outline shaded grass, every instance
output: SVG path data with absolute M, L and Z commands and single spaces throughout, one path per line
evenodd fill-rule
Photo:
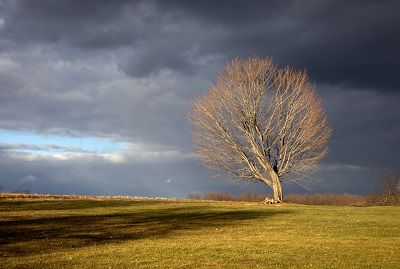
M 1 266 L 7 268 L 216 268 L 397 268 L 400 263 L 400 207 L 376 207 L 366 208 L 302 206 L 288 204 L 267 206 L 257 204 L 193 201 L 162 201 L 104 200 L 82 200 L 2 199 L 0 203 L 0 240 Z

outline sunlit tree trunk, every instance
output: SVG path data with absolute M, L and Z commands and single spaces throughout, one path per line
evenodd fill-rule
M 273 202 L 275 203 L 279 203 L 283 201 L 283 196 L 281 182 L 276 172 L 275 171 L 271 171 L 269 174 L 268 178 L 263 178 L 259 179 L 271 188 L 273 192 Z M 267 203 L 269 199 L 269 198 L 267 196 L 266 201 Z
M 275 203 L 279 203 L 282 202 L 283 198 L 281 183 L 277 175 L 275 173 L 273 180 L 273 185 L 272 190 L 273 188 L 274 201 Z

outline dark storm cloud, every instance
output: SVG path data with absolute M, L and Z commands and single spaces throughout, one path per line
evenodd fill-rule
M 379 165 L 388 169 L 392 167 L 399 167 L 400 137 L 400 124 L 399 120 L 400 108 L 398 104 L 400 99 L 400 93 L 391 93 L 385 91 L 381 93 L 369 90 L 348 90 L 337 88 L 324 89 L 323 98 L 327 114 L 333 126 L 333 135 L 330 144 L 331 149 L 327 159 L 331 162 L 344 163 L 350 163 L 355 165 L 374 166 Z
M 184 73 L 191 69 L 190 56 L 185 54 L 189 48 L 181 42 L 185 40 L 181 35 L 189 34 L 188 29 L 183 28 L 184 21 L 175 19 L 173 13 L 165 13 L 157 8 L 157 4 L 150 1 L 118 1 L 114 3 L 91 1 L 59 1 L 55 2 L 49 1 L 33 1 L 31 2 L 18 2 L 5 5 L 12 11 L 7 14 L 2 31 L 5 38 L 11 40 L 13 45 L 38 43 L 47 44 L 64 44 L 86 50 L 98 49 L 100 54 L 104 50 L 122 47 L 129 48 L 128 57 L 122 57 L 119 62 L 120 66 L 127 74 L 137 77 L 145 77 L 163 68 L 178 69 Z
M 197 20 L 204 26 L 199 35 L 205 35 L 206 39 L 200 43 L 204 53 L 226 53 L 227 58 L 238 56 L 256 54 L 266 56 L 273 56 L 278 63 L 308 69 L 314 79 L 321 83 L 336 84 L 343 84 L 354 87 L 374 88 L 393 90 L 398 90 L 400 84 L 392 79 L 400 70 L 400 36 L 396 33 L 400 32 L 400 25 L 397 12 L 400 8 L 400 3 L 396 1 L 326 1 L 252 1 L 244 3 L 243 1 L 203 1 L 199 2 L 181 1 L 165 2 L 161 1 L 160 5 L 166 10 L 180 10 L 190 18 Z
M 196 61 L 207 56 L 222 55 L 223 63 L 231 57 L 258 54 L 264 56 L 273 56 L 278 63 L 308 69 L 314 79 L 322 83 L 337 84 L 341 83 L 354 87 L 389 89 L 399 89 L 399 84 L 390 78 L 399 73 L 399 64 L 400 30 L 397 13 L 400 7 L 399 1 L 342 1 L 309 1 L 305 2 L 293 1 L 217 1 L 120 1 L 114 2 L 82 1 L 16 1 L 4 5 L 12 10 L 6 14 L 3 32 L 6 37 L 19 42 L 59 42 L 86 49 L 101 48 L 130 47 L 129 57 L 121 60 L 121 68 L 131 76 L 144 77 L 163 68 L 185 72 L 195 72 L 197 68 Z
M 81 45 L 89 45 L 101 47 L 106 47 L 115 40 L 117 35 L 119 43 L 123 43 L 123 33 L 119 36 L 118 27 L 112 28 L 113 23 L 118 19 L 125 5 L 124 1 L 118 1 L 114 3 L 93 1 L 58 1 L 33 1 L 3 1 L 3 8 L 7 10 L 5 13 L 5 23 L 3 31 L 5 37 L 21 42 L 27 43 L 38 42 L 64 42 Z

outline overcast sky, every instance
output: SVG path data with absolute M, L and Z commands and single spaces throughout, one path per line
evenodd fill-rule
M 34 193 L 184 197 L 189 193 L 203 193 L 211 191 L 225 191 L 237 194 L 252 191 L 271 193 L 265 184 L 256 184 L 249 187 L 215 178 L 192 156 L 191 125 L 185 117 L 195 96 L 206 94 L 219 72 L 231 58 L 253 56 L 272 57 L 276 64 L 306 70 L 314 81 L 334 130 L 330 143 L 330 152 L 315 176 L 320 180 L 306 184 L 317 192 L 352 193 L 365 194 L 376 191 L 379 179 L 389 169 L 400 170 L 400 23 L 399 17 L 400 1 L 350 1 L 214 1 L 161 1 L 0 0 L 0 185 L 3 191 L 25 190 Z M 306 191 L 295 185 L 283 185 L 284 193 Z

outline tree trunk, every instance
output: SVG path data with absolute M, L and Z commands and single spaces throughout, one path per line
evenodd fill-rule
M 277 203 L 278 203 L 282 202 L 283 198 L 281 186 L 281 184 L 279 181 L 278 183 L 273 185 L 274 198 L 274 202 Z
M 269 178 L 263 178 L 262 181 L 265 182 L 268 186 L 272 188 L 273 192 L 273 199 L 266 197 L 264 203 L 269 204 L 274 203 L 278 203 L 282 202 L 283 198 L 282 191 L 281 182 L 278 175 L 275 171 L 271 170 L 269 173 Z
M 274 199 L 273 197 L 275 203 L 279 203 L 283 201 L 282 189 L 280 180 L 278 176 L 275 172 L 271 172 L 270 174 L 273 185 L 272 186 L 274 197 Z

